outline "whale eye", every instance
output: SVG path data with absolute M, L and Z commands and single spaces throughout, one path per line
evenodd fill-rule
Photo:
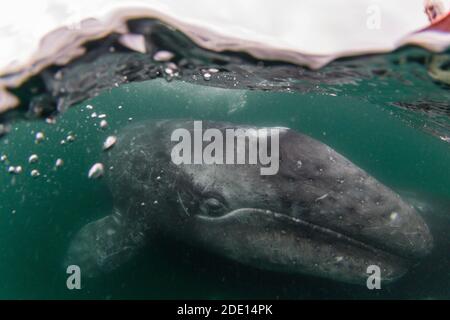
M 200 210 L 203 212 L 201 213 L 212 216 L 217 216 L 221 215 L 224 211 L 225 207 L 223 203 L 219 200 L 216 198 L 206 198 L 208 199 L 204 200 L 200 206 Z

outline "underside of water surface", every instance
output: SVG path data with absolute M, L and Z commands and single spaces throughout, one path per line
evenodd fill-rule
M 148 53 L 134 52 L 120 45 L 114 35 L 87 45 L 88 53 L 65 66 L 51 66 L 12 92 L 20 98 L 20 107 L 1 115 L 3 134 L 0 143 L 0 205 L 0 298 L 154 298 L 274 298 L 279 299 L 356 298 L 449 299 L 450 279 L 449 269 L 450 185 L 450 90 L 450 53 L 437 54 L 413 47 L 404 48 L 390 54 L 338 59 L 318 71 L 277 61 L 260 61 L 244 54 L 227 52 L 217 53 L 199 48 L 183 35 L 154 20 L 135 20 L 129 27 L 146 36 Z M 83 290 L 67 291 L 63 260 L 72 238 L 82 226 L 107 214 L 112 210 L 112 196 L 104 179 L 88 179 L 89 169 L 102 158 L 102 144 L 108 136 L 115 136 L 127 125 L 147 119 L 183 119 L 224 121 L 238 124 L 287 127 L 308 135 L 330 146 L 390 188 L 415 207 L 429 226 L 434 239 L 434 251 L 399 280 L 376 290 L 306 275 L 295 275 L 259 270 L 203 251 L 164 236 L 122 267 L 110 273 L 83 282 Z M 155 54 L 163 51 L 171 53 L 170 61 L 157 61 Z

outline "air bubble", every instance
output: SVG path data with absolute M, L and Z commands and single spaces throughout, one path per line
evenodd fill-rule
M 66 141 L 68 142 L 72 142 L 75 141 L 75 136 L 73 135 L 69 135 L 66 137 Z
M 64 163 L 62 159 L 60 158 L 58 158 L 55 163 L 55 167 L 61 167 Z
M 118 139 L 114 136 L 108 136 L 106 140 L 104 141 L 103 146 L 103 150 L 107 150 L 113 147 L 117 140 Z
M 38 170 L 34 169 L 33 169 L 30 174 L 32 177 L 36 177 L 40 176 L 40 172 Z
M 203 74 L 203 77 L 205 81 L 209 81 L 211 78 L 211 73 L 207 72 Z
M 29 163 L 36 163 L 38 160 L 38 156 L 36 154 L 32 154 L 29 158 L 29 160 L 28 158 Z
M 174 55 L 172 52 L 164 50 L 160 50 L 154 54 L 153 59 L 155 61 L 162 62 L 166 62 L 171 60 L 172 58 L 173 60 Z
M 8 172 L 12 174 L 18 174 L 22 173 L 22 167 L 20 166 L 12 166 L 8 167 Z
M 102 163 L 95 163 L 90 169 L 88 175 L 89 178 L 94 179 L 100 178 L 104 173 L 104 167 Z
M 38 143 L 42 141 L 43 139 L 44 141 L 45 136 L 43 132 L 37 132 L 35 136 L 35 143 Z

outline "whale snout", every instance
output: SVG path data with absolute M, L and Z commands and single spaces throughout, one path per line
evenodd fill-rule
M 214 168 L 214 178 L 221 180 L 215 184 L 228 186 L 217 191 L 226 195 L 230 210 L 221 216 L 197 216 L 193 233 L 199 242 L 209 249 L 236 260 L 259 268 L 294 273 L 310 274 L 351 283 L 365 284 L 371 266 L 379 267 L 382 281 L 392 281 L 404 275 L 408 269 L 432 251 L 433 239 L 427 225 L 417 211 L 397 194 L 328 146 L 309 137 L 288 130 L 280 139 L 280 167 L 277 175 L 261 178 L 256 170 L 236 167 L 231 170 Z M 207 175 L 207 170 L 196 173 Z

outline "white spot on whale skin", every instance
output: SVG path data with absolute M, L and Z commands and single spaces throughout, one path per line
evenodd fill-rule
M 94 179 L 101 177 L 104 173 L 104 167 L 102 163 L 95 163 L 90 169 L 88 175 L 89 178 Z
M 107 235 L 111 236 L 115 234 L 117 232 L 113 229 L 108 229 L 106 233 L 107 233 Z
M 338 256 L 337 258 L 336 256 L 336 262 L 341 262 L 344 258 L 342 256 Z
M 117 140 L 118 139 L 114 136 L 108 136 L 104 143 L 103 144 L 103 150 L 107 150 L 113 147 L 115 144 Z
M 324 199 L 327 197 L 328 197 L 328 193 L 325 194 L 315 199 L 316 202 Z
M 398 219 L 398 214 L 397 212 L 393 212 L 389 215 L 391 216 L 389 217 L 391 221 L 394 221 Z

